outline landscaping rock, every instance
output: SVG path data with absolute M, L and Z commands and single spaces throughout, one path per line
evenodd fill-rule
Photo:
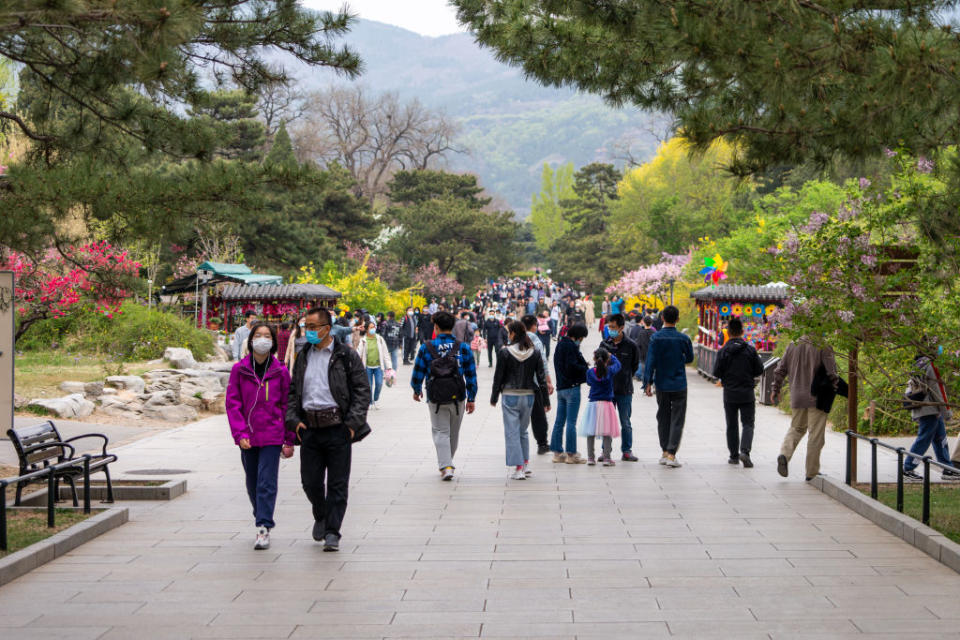
M 163 354 L 163 358 L 169 362 L 172 368 L 177 369 L 188 369 L 196 366 L 196 362 L 190 350 L 185 348 L 168 347 Z
M 111 376 L 106 379 L 106 386 L 124 390 L 130 390 L 136 393 L 142 393 L 145 388 L 145 383 L 144 379 L 138 376 Z
M 84 385 L 83 392 L 88 399 L 92 397 L 97 397 L 102 395 L 105 387 L 103 382 L 89 382 Z
M 214 364 L 221 363 L 226 363 L 229 361 L 229 357 L 226 351 L 218 345 L 214 347 L 214 353 L 206 357 L 205 362 Z
M 168 390 L 172 391 L 178 395 L 180 394 L 180 384 L 179 377 L 174 376 L 157 379 L 146 386 L 145 393 L 150 394 Z
M 119 390 L 111 387 L 105 387 L 100 395 L 101 396 L 113 396 L 118 394 Z
M 18 409 L 25 408 L 29 403 L 28 399 L 15 393 L 14 392 L 13 401 L 14 409 Z
M 28 403 L 28 407 L 33 407 L 38 408 L 62 418 L 86 417 L 92 414 L 96 406 L 84 397 L 80 392 L 59 398 L 41 399 L 33 399 Z
M 211 413 L 218 414 L 226 414 L 225 405 L 225 394 L 220 394 L 211 401 L 205 403 L 205 410 Z
M 100 406 L 100 411 L 108 415 L 118 416 L 133 419 L 141 419 L 143 410 L 143 404 L 137 399 L 129 399 L 114 395 L 104 395 L 99 398 Z
M 171 422 L 185 422 L 195 420 L 198 416 L 197 411 L 192 407 L 184 405 L 156 405 L 154 406 L 145 406 L 143 412 L 143 416 L 154 419 L 160 419 Z
M 165 390 L 152 393 L 141 397 L 144 402 L 144 409 L 155 407 L 176 405 L 178 402 L 178 397 L 172 390 Z
M 85 382 L 75 381 L 65 381 L 60 383 L 59 390 L 65 393 L 70 394 L 84 393 Z

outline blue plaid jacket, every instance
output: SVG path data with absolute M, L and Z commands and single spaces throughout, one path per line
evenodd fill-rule
M 464 377 L 468 402 L 474 402 L 478 391 L 476 365 L 469 343 L 461 343 L 458 361 L 461 373 Z M 411 380 L 411 386 L 416 394 L 422 394 L 423 383 L 429 373 L 429 364 L 432 358 L 425 345 L 421 345 L 417 355 Z M 457 341 L 451 334 L 441 334 L 432 341 L 441 356 L 446 354 Z

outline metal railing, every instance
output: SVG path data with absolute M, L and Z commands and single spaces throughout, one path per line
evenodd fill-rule
M 7 514 L 7 503 L 6 490 L 8 486 L 24 481 L 38 478 L 47 477 L 47 528 L 55 528 L 55 504 L 58 500 L 57 481 L 57 471 L 68 468 L 76 468 L 78 460 L 74 459 L 58 464 L 49 466 L 27 474 L 10 478 L 0 479 L 0 551 L 6 551 L 8 547 Z M 83 492 L 83 513 L 87 514 L 91 513 L 90 486 L 90 454 L 83 454 L 82 459 L 84 487 Z
M 919 460 L 923 467 L 921 520 L 924 525 L 928 525 L 930 517 L 930 469 L 931 465 L 938 467 L 943 471 L 958 472 L 956 467 L 938 462 L 930 456 L 915 454 L 903 447 L 897 447 L 880 441 L 876 438 L 869 437 L 850 430 L 846 431 L 847 441 L 845 482 L 850 487 L 856 479 L 852 477 L 852 465 L 854 453 L 854 438 L 869 442 L 871 446 L 871 463 L 870 496 L 876 500 L 878 496 L 878 458 L 877 454 L 879 446 L 897 454 L 896 509 L 901 514 L 904 510 L 904 471 L 903 466 L 905 458 L 909 457 Z

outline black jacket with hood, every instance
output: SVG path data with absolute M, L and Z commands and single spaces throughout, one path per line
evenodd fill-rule
M 545 366 L 538 349 L 534 347 L 522 351 L 517 343 L 502 348 L 499 352 L 494 377 L 491 396 L 491 404 L 496 404 L 501 393 L 508 390 L 529 390 L 541 397 L 545 406 L 549 406 L 549 396 L 547 387 Z
M 728 340 L 719 352 L 712 376 L 717 378 L 722 382 L 724 403 L 746 403 L 755 402 L 754 390 L 755 386 L 755 378 L 763 374 L 763 364 L 755 348 L 737 336 Z

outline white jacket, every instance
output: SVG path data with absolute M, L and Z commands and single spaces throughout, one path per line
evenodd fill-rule
M 391 368 L 391 362 L 388 358 L 389 355 L 385 341 L 379 333 L 376 336 L 378 347 L 380 364 L 380 368 L 385 372 Z M 367 366 L 366 350 L 367 348 L 367 336 L 360 337 L 356 348 L 365 367 Z

